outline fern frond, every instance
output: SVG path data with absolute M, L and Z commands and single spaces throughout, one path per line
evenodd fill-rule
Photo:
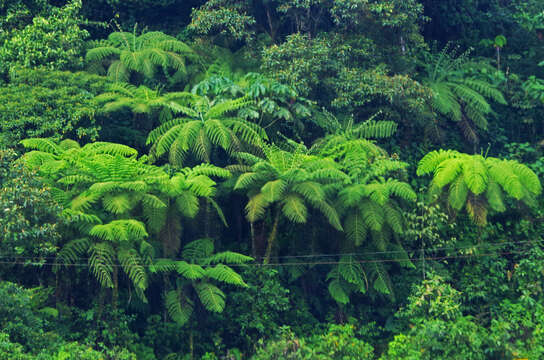
M 185 245 L 182 254 L 183 258 L 187 260 L 192 263 L 199 263 L 209 257 L 213 253 L 214 249 L 214 245 L 212 240 L 208 238 L 201 239 L 195 240 Z
M 186 278 L 190 280 L 202 279 L 205 275 L 205 271 L 200 265 L 196 264 L 190 264 L 184 261 L 179 261 L 177 262 L 176 263 L 176 271 L 181 275 Z
M 341 277 L 349 283 L 357 285 L 360 287 L 364 282 L 363 269 L 359 263 L 355 260 L 353 256 L 341 256 L 338 267 L 338 272 Z
M 471 192 L 478 195 L 485 191 L 488 181 L 488 169 L 484 163 L 484 159 L 480 156 L 474 156 L 469 159 L 464 159 L 463 164 L 463 175 L 466 183 Z
M 38 138 L 29 138 L 19 141 L 23 146 L 28 149 L 34 149 L 43 152 L 51 154 L 56 155 L 63 153 L 62 149 L 56 144 L 52 141 L 48 139 Z
M 328 286 L 328 290 L 333 299 L 337 302 L 344 305 L 348 303 L 349 301 L 349 297 L 347 293 L 344 289 L 339 280 L 334 280 L 330 282 Z
M 305 223 L 307 218 L 307 208 L 304 203 L 302 199 L 298 196 L 293 194 L 294 195 L 289 195 L 284 198 L 282 202 L 282 211 L 285 216 L 291 221 L 298 223 Z
M 216 264 L 220 263 L 231 264 L 242 264 L 253 261 L 253 258 L 245 255 L 228 251 L 223 252 L 219 253 L 213 255 L 206 260 L 206 264 Z
M 367 237 L 367 228 L 359 211 L 353 211 L 348 214 L 344 221 L 344 227 L 348 241 L 349 240 L 356 245 L 354 246 L 360 246 Z
M 193 304 L 187 297 L 183 295 L 178 291 L 174 290 L 166 292 L 164 299 L 166 308 L 170 317 L 179 325 L 184 325 L 190 318 L 193 312 Z
M 393 136 L 396 131 L 398 126 L 395 122 L 391 121 L 378 121 L 370 120 L 366 121 L 353 130 L 360 136 L 366 139 L 374 138 L 375 139 L 387 138 Z
M 208 283 L 198 283 L 194 285 L 199 298 L 205 308 L 210 311 L 219 313 L 223 311 L 225 306 L 225 295 L 220 289 L 213 285 Z
M 452 150 L 444 150 L 440 149 L 440 150 L 431 152 L 424 156 L 420 161 L 418 165 L 417 173 L 418 177 L 429 173 L 434 172 L 439 165 L 441 163 L 445 160 L 457 157 L 461 154 L 456 151 Z
M 226 283 L 243 287 L 247 287 L 249 286 L 245 283 L 240 275 L 228 266 L 221 264 L 219 264 L 213 267 L 208 267 L 205 272 L 208 277 L 215 280 Z
M 121 265 L 124 271 L 135 287 L 144 290 L 147 288 L 147 275 L 145 270 L 142 265 L 142 260 L 138 253 L 133 249 L 121 249 L 118 253 L 118 258 Z
M 113 260 L 115 252 L 112 247 L 107 244 L 103 243 L 99 243 L 94 245 L 90 249 L 90 254 L 89 263 L 90 269 L 93 274 L 96 278 L 102 287 L 106 287 L 113 288 L 112 274 L 113 270 Z
M 73 264 L 77 264 L 81 255 L 85 254 L 88 250 L 91 244 L 88 238 L 81 238 L 72 240 L 65 244 L 57 254 L 56 261 L 57 259 L 57 263 L 60 263 L 68 265 Z
M 465 205 L 467 198 L 469 189 L 463 177 L 459 176 L 452 183 L 449 188 L 449 193 L 448 200 L 451 207 L 456 210 L 461 210 Z
M 264 217 L 266 209 L 269 204 L 262 193 L 260 193 L 251 197 L 245 207 L 246 217 L 250 222 L 254 222 Z
M 154 263 L 150 267 L 150 271 L 153 273 L 166 273 L 174 271 L 176 268 L 176 261 L 171 259 L 162 258 L 160 259 L 156 259 Z

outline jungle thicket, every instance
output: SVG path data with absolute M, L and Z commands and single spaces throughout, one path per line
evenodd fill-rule
M 7 0 L 0 3 L 0 358 L 53 360 L 332 359 L 543 359 L 544 353 L 544 202 L 541 183 L 544 175 L 544 3 L 540 0 L 256 0 Z

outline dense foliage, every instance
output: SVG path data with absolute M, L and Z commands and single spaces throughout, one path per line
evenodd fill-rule
M 544 171 L 544 10 L 543 1 L 322 0 L 237 1 L 233 0 L 125 0 L 8 0 L 0 3 L 0 358 L 56 360 L 295 359 L 539 359 L 544 357 L 544 201 L 541 194 Z

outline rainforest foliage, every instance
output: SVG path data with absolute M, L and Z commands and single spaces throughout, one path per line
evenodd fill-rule
M 544 5 L 543 1 L 409 0 L 125 0 L 7 0 L 0 3 L 0 358 L 56 360 L 297 359 L 544 359 L 544 203 L 541 184 L 544 178 Z

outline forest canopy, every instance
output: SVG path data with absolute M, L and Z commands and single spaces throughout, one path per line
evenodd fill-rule
M 6 0 L 0 6 L 0 358 L 56 360 L 299 359 L 337 360 L 362 359 L 544 359 L 544 198 L 544 3 L 539 0 L 484 1 L 376 0 L 125 0 Z

